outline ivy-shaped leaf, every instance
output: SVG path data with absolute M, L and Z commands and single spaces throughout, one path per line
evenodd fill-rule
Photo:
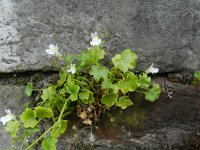
M 32 135 L 40 131 L 40 128 L 36 127 L 32 128 L 27 128 L 26 131 L 29 135 Z
M 94 60 L 97 62 L 102 59 L 104 58 L 105 52 L 104 50 L 100 50 L 99 47 L 95 47 L 92 51 L 91 49 L 91 54 Z
M 127 75 L 126 79 L 123 79 L 118 82 L 118 86 L 120 90 L 121 88 L 121 90 L 124 94 L 130 91 L 131 92 L 132 92 L 136 89 L 137 85 L 136 81 L 137 83 L 137 77 L 134 73 L 130 72 L 128 72 Z
M 151 78 L 146 75 L 148 74 L 144 73 L 139 75 L 139 80 L 137 80 L 137 86 L 143 88 L 148 88 L 150 84 L 151 80 Z
M 58 138 L 60 135 L 61 134 L 65 132 L 67 128 L 67 125 L 68 121 L 66 120 L 60 120 L 60 122 L 58 122 L 58 124 L 52 129 L 51 136 L 54 137 Z
M 61 99 L 57 99 L 54 104 L 55 104 L 55 105 L 60 112 L 61 112 L 62 109 L 65 102 L 65 100 L 60 98 Z
M 42 118 L 49 118 L 53 117 L 54 114 L 53 113 L 51 108 L 40 107 L 36 107 L 35 109 L 36 115 L 37 117 Z
M 87 89 L 84 89 L 83 91 L 79 93 L 79 97 L 82 101 L 84 104 L 92 104 L 94 101 L 93 93 Z
M 152 102 L 159 98 L 159 95 L 161 91 L 161 89 L 159 85 L 160 84 L 153 84 L 153 87 L 149 89 L 149 90 L 145 92 L 145 99 L 151 101 Z
M 112 89 L 113 91 L 113 93 L 117 94 L 118 90 L 118 85 L 114 84 L 112 84 L 111 80 L 107 78 L 106 77 L 102 83 L 102 88 L 105 89 Z
M 78 98 L 78 94 L 80 87 L 79 86 L 72 83 L 69 83 L 67 86 L 67 91 L 70 95 L 71 102 L 72 101 L 76 101 Z
M 107 107 L 111 107 L 112 106 L 117 102 L 118 98 L 117 94 L 112 93 L 110 94 L 103 95 L 101 102 L 107 106 Z
M 92 65 L 92 67 L 89 73 L 90 73 L 90 76 L 91 74 L 94 78 L 96 82 L 99 82 L 100 79 L 103 78 L 105 79 L 105 77 L 106 79 L 109 72 L 108 69 L 107 69 L 104 67 L 94 65 L 93 67 Z
M 51 137 L 45 138 L 42 142 L 42 149 L 45 150 L 56 150 L 56 145 L 58 140 L 57 139 L 57 138 L 50 136 Z
M 26 108 L 24 112 L 21 114 L 20 118 L 23 123 L 24 123 L 24 127 L 27 128 L 34 128 L 36 126 L 37 122 L 36 118 L 35 120 L 36 116 L 36 112 L 35 111 L 30 109 L 31 108 Z
M 112 59 L 112 61 L 114 65 L 114 66 L 116 69 L 120 69 L 121 71 L 126 72 L 129 70 L 127 69 L 131 69 L 135 68 L 136 64 L 137 55 L 129 49 L 126 50 L 120 54 L 115 55 Z
M 64 82 L 66 82 L 67 73 L 65 69 L 63 68 L 62 67 L 59 73 L 59 78 L 58 83 L 60 87 Z
M 18 131 L 19 131 L 19 127 L 20 123 L 19 121 L 14 121 L 10 120 L 12 121 L 7 122 L 6 126 L 4 128 L 5 132 L 6 132 L 13 138 L 15 138 Z
M 28 83 L 25 89 L 25 93 L 27 96 L 31 96 L 32 94 L 33 88 L 32 83 Z
M 133 103 L 127 96 L 124 96 L 120 97 L 118 102 L 115 104 L 120 107 L 122 108 L 120 109 L 125 109 L 129 106 L 134 104 Z
M 87 68 L 87 66 L 92 64 L 94 62 L 92 62 L 90 53 L 88 51 L 85 51 L 81 52 L 78 56 L 78 61 L 77 68 L 81 67 L 82 66 L 86 66 Z
M 44 89 L 42 94 L 41 97 L 43 100 L 44 101 L 45 101 L 50 98 L 52 97 L 56 90 L 57 89 L 53 86 L 51 86 L 46 89 Z

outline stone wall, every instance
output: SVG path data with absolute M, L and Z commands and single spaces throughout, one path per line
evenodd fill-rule
M 44 80 L 57 79 L 57 73 L 54 77 L 51 71 L 59 69 L 60 63 L 55 59 L 45 53 L 45 49 L 47 49 L 49 44 L 57 44 L 62 52 L 66 54 L 71 53 L 78 53 L 89 47 L 91 33 L 97 31 L 102 40 L 105 41 L 106 58 L 104 62 L 109 65 L 111 57 L 125 49 L 130 48 L 136 52 L 138 56 L 138 62 L 137 71 L 142 71 L 154 63 L 156 67 L 160 68 L 160 73 L 177 72 L 187 72 L 191 73 L 200 69 L 200 0 L 0 0 L 0 117 L 5 115 L 4 108 L 10 108 L 14 114 L 20 114 L 23 108 L 23 104 L 30 100 L 24 95 L 24 86 L 27 82 L 35 79 Z M 162 86 L 162 90 L 161 98 L 155 103 L 145 102 L 141 96 L 134 106 L 129 108 L 120 114 L 116 111 L 110 113 L 118 119 L 115 123 L 110 122 L 110 118 L 105 115 L 96 128 L 92 127 L 88 130 L 81 130 L 77 133 L 72 133 L 72 124 L 75 118 L 70 119 L 69 131 L 59 139 L 58 150 L 69 149 L 136 149 L 173 149 L 194 148 L 198 149 L 200 146 L 200 94 L 200 90 L 199 86 L 196 87 L 170 83 L 173 93 L 170 98 L 167 94 L 168 87 L 167 79 L 163 79 L 158 81 Z M 0 124 L 0 149 L 9 149 L 11 141 Z M 95 141 L 91 142 L 88 138 L 92 131 L 94 135 Z M 46 71 L 52 75 L 43 76 L 41 71 Z
M 97 31 L 101 38 L 105 41 L 105 45 L 107 57 L 106 62 L 115 54 L 125 49 L 130 48 L 136 51 L 139 57 L 137 70 L 143 70 L 148 67 L 153 62 L 157 68 L 158 66 L 161 72 L 173 72 L 194 71 L 200 68 L 200 0 L 157 0 L 153 1 L 147 0 L 68 0 L 0 0 L 0 72 L 19 72 L 33 70 L 50 70 L 58 68 L 59 65 L 55 64 L 51 58 L 44 53 L 49 44 L 58 44 L 62 53 L 78 53 L 89 46 L 90 37 L 90 33 Z

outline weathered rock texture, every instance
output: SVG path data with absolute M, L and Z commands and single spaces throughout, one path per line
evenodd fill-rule
M 200 148 L 200 87 L 187 86 L 174 84 L 167 82 L 163 87 L 163 92 L 159 100 L 154 103 L 149 102 L 144 100 L 142 95 L 131 95 L 134 105 L 121 112 L 120 110 L 114 110 L 107 113 L 101 118 L 100 122 L 93 126 L 84 127 L 73 113 L 69 119 L 68 132 L 61 136 L 57 149 L 60 150 L 73 149 L 110 150 L 114 149 L 123 150 L 159 149 L 166 150 L 172 149 L 189 150 L 196 150 Z M 0 106 L 0 116 L 5 115 L 4 108 L 6 107 L 11 109 L 15 114 L 19 114 L 22 109 L 23 104 L 29 100 L 23 93 L 24 87 L 22 86 L 0 86 L 0 93 L 1 97 Z M 0 127 L 0 133 L 1 137 L 0 144 L 1 145 L 0 149 L 5 149 L 10 147 L 10 141 L 7 135 L 2 129 L 2 124 Z M 72 125 L 76 125 L 79 129 L 77 133 L 72 129 Z M 174 91 L 170 98 L 167 93 L 168 92 Z M 110 122 L 112 117 L 113 122 Z
M 90 37 L 90 33 L 97 31 L 102 39 L 105 41 L 105 45 L 107 57 L 106 62 L 115 54 L 125 49 L 130 48 L 135 50 L 139 57 L 138 62 L 138 70 L 143 70 L 149 66 L 152 62 L 163 72 L 193 71 L 200 68 L 200 0 L 153 0 L 155 1 L 146 0 L 81 0 L 0 0 L 0 72 L 11 72 L 33 70 L 50 70 L 58 68 L 56 61 L 45 54 L 45 50 L 50 43 L 59 45 L 61 51 L 67 54 L 69 52 L 78 53 L 89 46 Z

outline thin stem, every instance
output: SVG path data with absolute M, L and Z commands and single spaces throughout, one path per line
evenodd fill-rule
M 82 84 L 80 85 L 84 85 L 86 86 L 88 85 L 81 82 L 80 81 L 75 79 L 76 82 Z
M 89 80 L 85 78 L 80 76 L 81 77 L 77 77 L 77 80 L 79 78 L 83 79 L 88 82 L 93 91 L 96 91 L 93 86 Z
M 50 131 L 59 123 L 61 119 L 67 104 L 69 98 L 68 98 L 65 103 L 62 109 L 57 122 L 45 132 L 38 138 L 29 146 L 24 150 L 27 150 L 29 149 L 34 145 L 41 139 Z
M 26 140 L 26 136 L 25 136 L 22 143 L 20 147 L 20 150 L 22 150 L 24 144 Z
M 55 127 L 53 126 L 56 126 L 58 122 L 57 121 L 54 125 L 45 132 L 37 139 L 29 146 L 24 150 L 27 150 L 29 149 L 34 145 L 42 138 L 52 129 Z

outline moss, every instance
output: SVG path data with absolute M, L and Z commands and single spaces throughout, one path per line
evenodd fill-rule
M 123 117 L 122 122 L 128 126 L 135 128 L 139 126 L 139 124 L 142 124 L 144 122 L 145 118 L 144 114 L 145 114 L 144 110 L 137 108 L 139 109 L 136 109 L 129 114 L 127 115 L 121 116 Z
M 115 110 L 109 114 L 107 112 L 106 118 L 105 116 L 103 126 L 107 129 L 111 130 L 115 130 L 115 132 L 116 132 L 120 131 L 122 126 L 124 126 L 128 127 L 132 129 L 137 128 L 144 123 L 145 119 L 145 110 L 141 108 L 134 108 L 134 105 L 126 110 L 121 110 L 115 111 Z

